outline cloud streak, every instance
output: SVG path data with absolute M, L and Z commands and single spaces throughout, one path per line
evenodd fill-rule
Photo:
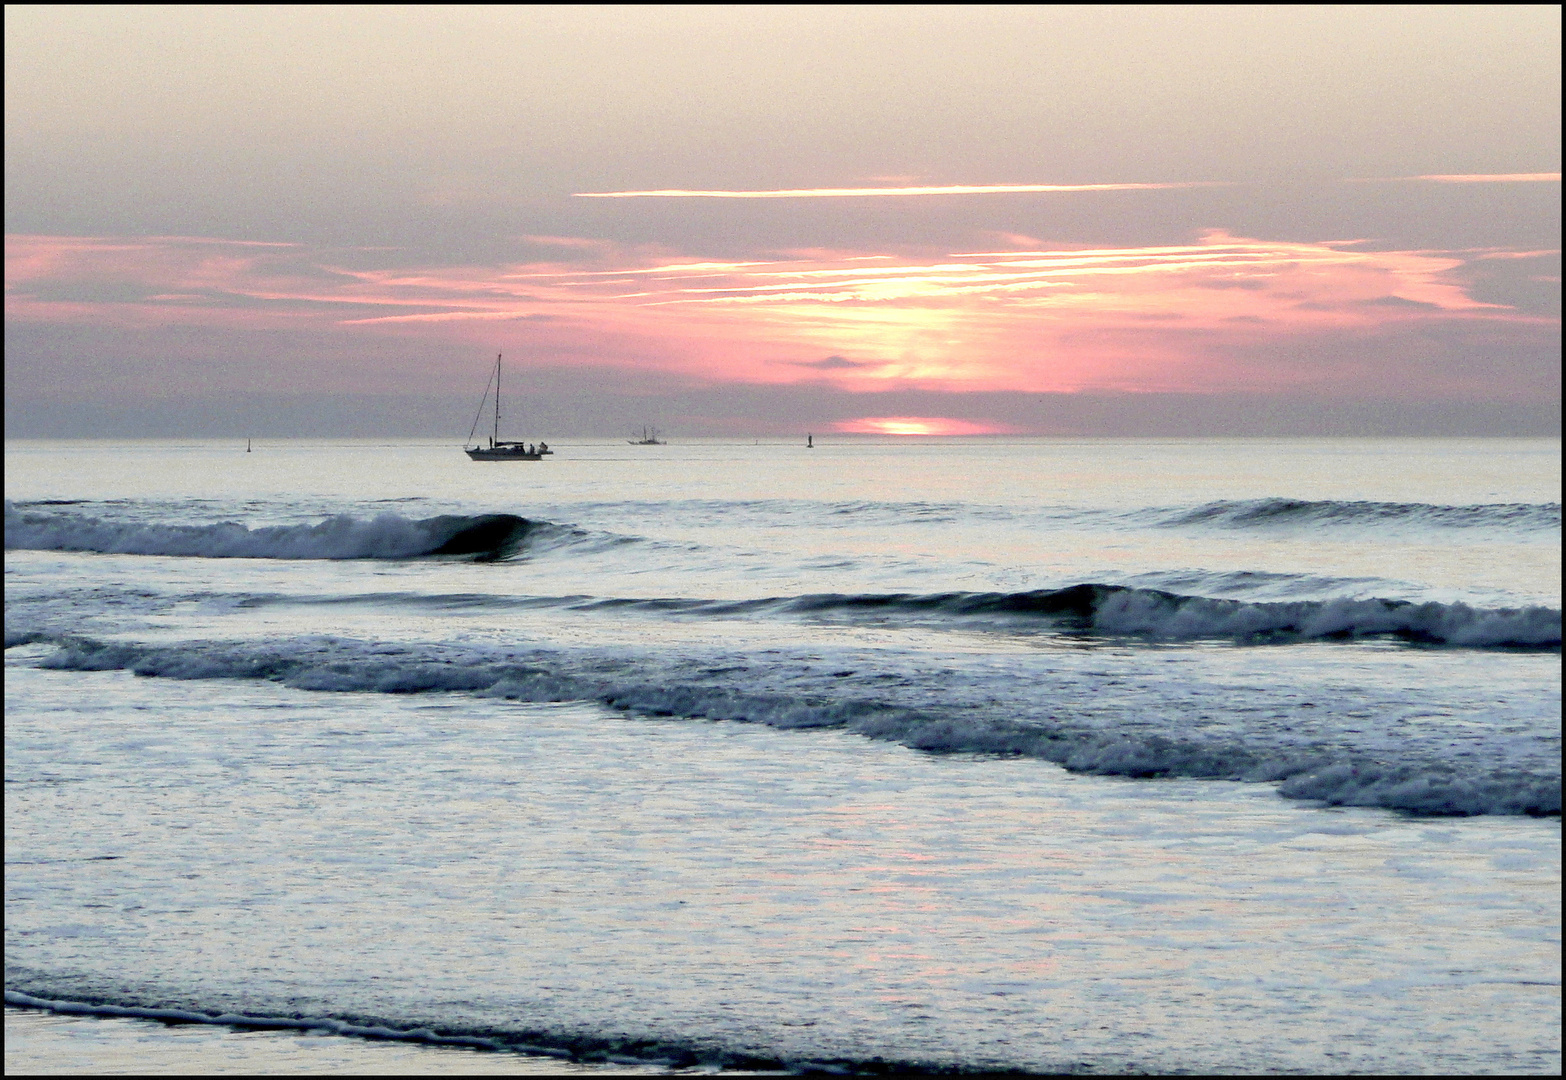
M 1359 183 L 1408 182 L 1419 181 L 1454 184 L 1459 183 L 1559 183 L 1563 177 L 1560 172 L 1548 173 L 1468 174 L 1433 174 L 1399 177 L 1358 178 L 1348 182 Z
M 1192 181 L 1161 183 L 1111 183 L 1068 185 L 1050 184 L 1008 184 L 752 190 L 707 190 L 671 189 L 607 192 L 578 192 L 573 195 L 582 198 L 648 198 L 785 199 L 855 197 L 890 197 L 1023 193 L 1053 193 L 1164 190 L 1233 186 L 1227 181 Z

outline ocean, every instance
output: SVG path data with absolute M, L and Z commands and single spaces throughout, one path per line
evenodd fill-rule
M 470 462 L 455 446 L 422 441 L 6 442 L 6 981 L 8 1070 L 312 1071 L 352 1058 L 354 1071 L 610 1071 L 1559 1073 L 1560 1065 L 1560 440 L 849 438 L 559 442 L 543 462 Z

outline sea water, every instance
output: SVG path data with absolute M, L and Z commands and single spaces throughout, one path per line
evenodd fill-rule
M 561 443 L 544 462 L 470 463 L 456 447 L 416 442 L 6 444 L 7 1003 L 15 1006 L 279 1032 L 315 1045 L 371 1034 L 407 1052 L 649 1068 L 938 1068 L 1055 1071 L 1545 1072 L 1559 1071 L 1560 464 L 1558 440 L 1085 440 L 844 438 L 816 442 Z M 60 1063 L 59 1042 L 12 1060 L 32 1071 Z

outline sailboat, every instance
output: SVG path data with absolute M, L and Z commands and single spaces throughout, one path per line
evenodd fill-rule
M 644 427 L 640 439 L 629 439 L 628 443 L 632 445 L 641 445 L 645 446 L 656 445 L 666 445 L 665 441 L 659 438 L 660 431 L 656 428 L 650 428 Z
M 534 446 L 519 441 L 499 439 L 501 354 L 497 354 L 496 368 L 490 381 L 494 387 L 494 408 L 493 431 L 486 448 L 473 442 L 477 426 L 490 396 L 488 383 L 468 439 L 463 449 L 471 459 L 477 461 L 537 461 L 553 453 L 545 442 L 541 442 Z

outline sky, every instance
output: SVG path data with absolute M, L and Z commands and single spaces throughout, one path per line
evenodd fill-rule
M 497 353 L 504 355 L 510 437 L 618 435 L 652 424 L 677 437 L 853 433 L 1075 435 L 1559 435 L 1560 413 L 1560 8 L 1556 6 L 897 7 L 88 7 L 5 7 L 6 435 L 15 437 L 466 435 Z

